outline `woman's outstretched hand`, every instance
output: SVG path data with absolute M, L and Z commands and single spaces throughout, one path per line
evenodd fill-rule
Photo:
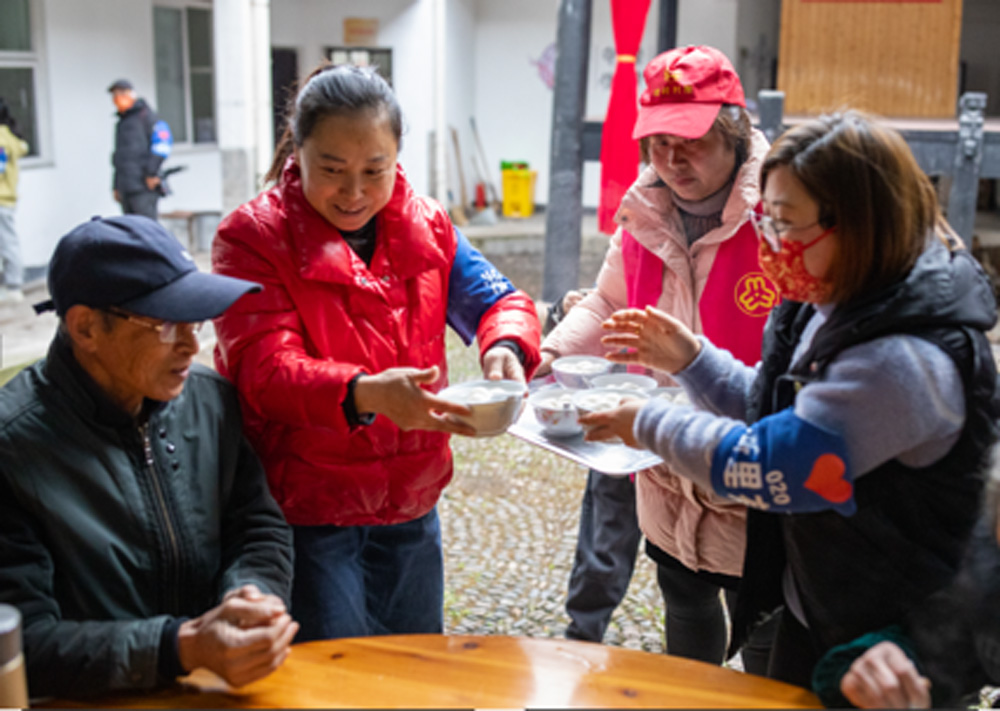
M 579 417 L 580 424 L 587 428 L 584 437 L 586 441 L 603 441 L 619 437 L 627 446 L 637 449 L 644 448 L 638 442 L 633 434 L 634 422 L 644 402 L 634 399 L 630 399 L 614 409 L 593 412 Z
M 489 349 L 482 358 L 482 369 L 484 378 L 490 380 L 512 380 L 525 383 L 525 372 L 517 356 L 511 349 L 504 346 L 496 346 Z
M 930 681 L 921 675 L 909 657 L 895 643 L 884 641 L 872 647 L 854 661 L 841 681 L 840 687 L 843 694 L 851 703 L 860 708 L 888 708 L 898 709 L 929 708 L 931 704 Z
M 603 328 L 612 332 L 602 338 L 602 344 L 616 349 L 605 356 L 610 360 L 619 363 L 638 364 L 673 374 L 685 369 L 701 351 L 701 344 L 684 324 L 663 311 L 647 306 L 645 310 L 635 309 L 625 309 L 615 312 L 602 324 Z
M 376 413 L 387 417 L 403 430 L 423 429 L 441 431 L 470 436 L 475 434 L 475 429 L 446 415 L 450 414 L 469 416 L 472 412 L 464 405 L 447 401 L 424 389 L 420 385 L 433 383 L 441 376 L 437 366 L 421 370 L 410 367 L 391 368 L 376 374 L 360 377 L 355 387 L 355 407 L 359 413 Z

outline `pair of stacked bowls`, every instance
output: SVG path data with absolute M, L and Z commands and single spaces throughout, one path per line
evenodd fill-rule
M 547 436 L 561 438 L 579 435 L 583 429 L 578 420 L 579 415 L 614 408 L 621 404 L 623 396 L 647 399 L 647 393 L 658 385 L 652 377 L 628 373 L 612 373 L 613 363 L 605 359 L 591 356 L 568 356 L 554 360 L 552 367 L 555 380 L 562 388 L 548 388 L 537 392 L 529 398 L 536 420 Z

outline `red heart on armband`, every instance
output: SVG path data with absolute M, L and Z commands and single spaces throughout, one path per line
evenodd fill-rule
M 833 454 L 824 454 L 816 459 L 811 472 L 804 486 L 830 502 L 839 504 L 847 501 L 851 498 L 853 491 L 852 484 L 843 478 L 846 471 L 846 465 L 841 458 Z

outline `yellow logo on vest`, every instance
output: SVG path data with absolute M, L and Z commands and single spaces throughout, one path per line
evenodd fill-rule
M 735 301 L 739 309 L 746 315 L 755 317 L 766 316 L 779 300 L 779 294 L 774 284 L 761 272 L 752 272 L 745 275 L 740 279 L 735 288 Z

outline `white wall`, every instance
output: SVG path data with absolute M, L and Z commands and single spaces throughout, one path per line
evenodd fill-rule
M 106 87 L 118 76 L 129 76 L 140 95 L 149 96 L 153 89 L 153 53 L 138 51 L 152 41 L 152 18 L 149 4 L 121 0 L 99 3 L 82 3 L 71 0 L 47 0 L 43 5 L 43 48 L 47 79 L 36 82 L 38 93 L 45 92 L 49 109 L 40 134 L 50 139 L 41 161 L 25 161 L 21 174 L 17 220 L 25 266 L 46 264 L 59 237 L 89 216 L 119 212 L 111 197 L 111 156 L 116 115 Z
M 553 91 L 542 76 L 553 68 L 559 0 L 446 0 L 446 111 L 448 124 L 458 129 L 467 196 L 471 201 L 477 176 L 472 163 L 476 150 L 468 119 L 474 116 L 486 155 L 488 178 L 501 191 L 500 160 L 524 160 L 539 172 L 534 197 L 538 204 L 547 204 Z M 378 45 L 393 48 L 394 86 L 403 110 L 406 130 L 400 160 L 417 192 L 431 192 L 428 138 L 433 129 L 433 68 L 430 0 L 385 0 L 376 4 L 362 0 L 272 0 L 272 44 L 299 49 L 301 74 L 307 72 L 321 59 L 323 46 L 341 43 L 344 17 L 363 17 L 379 19 Z M 722 49 L 736 63 L 738 0 L 685 0 L 679 4 L 678 43 L 709 43 Z M 606 111 L 615 57 L 609 2 L 594 0 L 587 86 L 586 118 L 601 121 Z M 637 64 L 641 89 L 641 69 L 656 53 L 658 0 L 652 0 Z M 587 163 L 584 172 L 583 200 L 586 207 L 598 206 L 600 172 L 598 163 Z M 446 137 L 450 186 L 456 199 L 461 196 L 451 135 Z M 772 3 L 779 0 L 739 0 Z
M 429 193 L 427 138 L 433 127 L 432 79 L 433 75 L 431 4 L 428 0 L 381 0 L 376 3 L 365 0 L 271 0 L 271 21 L 272 45 L 297 49 L 299 56 L 299 76 L 305 76 L 323 60 L 325 47 L 343 45 L 343 21 L 347 16 L 378 19 L 377 45 L 393 49 L 393 86 L 402 109 L 404 121 L 403 145 L 400 160 L 417 193 Z
M 474 115 L 489 164 L 490 178 L 498 191 L 502 190 L 499 165 L 502 160 L 526 161 L 539 173 L 535 188 L 536 201 L 543 203 L 547 201 L 549 152 L 551 125 L 552 91 L 542 79 L 536 64 L 555 40 L 556 0 L 510 0 L 503 2 L 481 0 L 477 3 L 475 86 Z
M 526 160 L 538 172 L 535 199 L 538 204 L 547 204 L 553 93 L 543 80 L 543 73 L 554 68 L 547 50 L 556 43 L 559 0 L 510 0 L 506 2 L 479 0 L 476 33 L 477 64 L 476 73 L 476 118 L 490 162 L 492 180 L 499 186 L 499 160 Z M 597 0 L 593 3 L 587 87 L 586 116 L 588 120 L 602 120 L 606 111 L 615 59 L 610 3 Z M 640 86 L 642 67 L 656 54 L 657 1 L 652 1 L 637 62 Z M 599 199 L 600 170 L 598 163 L 586 163 L 584 171 L 583 198 L 585 207 L 596 207 Z
M 428 135 L 433 129 L 433 45 L 431 39 L 433 32 L 433 9 L 429 0 L 419 0 L 405 4 L 398 16 L 388 19 L 380 29 L 379 44 L 393 47 L 394 88 L 403 113 L 404 131 L 400 160 L 417 193 L 427 195 L 433 190 L 428 180 L 429 167 L 433 162 L 428 150 Z M 371 13 L 359 15 L 369 17 Z
M 445 75 L 445 109 L 448 126 L 457 130 L 459 147 L 457 154 L 461 156 L 462 170 L 460 174 L 450 130 L 447 139 L 449 183 L 456 201 L 461 199 L 459 175 L 464 177 L 467 201 L 474 201 L 474 186 L 478 179 L 474 166 L 482 166 L 476 154 L 470 122 L 475 110 L 475 97 L 477 93 L 476 68 L 480 61 L 477 56 L 476 37 L 476 0 L 445 0 L 445 16 L 447 41 Z M 423 140 L 427 144 L 426 131 Z
M 111 164 L 115 117 L 106 87 L 114 79 L 125 75 L 135 83 L 138 93 L 155 106 L 152 0 L 38 0 L 42 8 L 41 54 L 45 57 L 45 71 L 39 82 L 39 101 L 47 107 L 40 133 L 45 146 L 43 158 L 24 161 L 17 219 L 27 266 L 45 265 L 59 236 L 94 214 L 118 214 L 119 208 L 111 197 Z M 500 190 L 500 160 L 526 160 L 538 173 L 535 202 L 547 204 L 553 91 L 542 76 L 553 69 L 559 0 L 446 0 L 446 121 L 458 130 L 469 200 L 474 196 L 473 141 L 468 118 L 475 116 L 488 161 L 489 178 Z M 271 45 L 298 49 L 301 76 L 317 65 L 326 46 L 342 44 L 344 17 L 373 17 L 379 20 L 378 45 L 393 48 L 395 88 L 404 113 L 404 143 L 400 159 L 418 193 L 430 193 L 428 139 L 433 127 L 433 53 L 431 0 L 271 0 Z M 768 30 L 778 0 L 684 0 L 679 3 L 678 43 L 712 43 L 739 63 L 741 47 L 752 55 L 757 37 Z M 172 178 L 175 194 L 159 203 L 162 213 L 177 209 L 220 210 L 222 206 L 221 157 L 217 146 L 176 146 L 168 165 L 186 165 L 188 170 Z M 606 110 L 614 53 L 609 2 L 594 0 L 586 109 L 587 119 L 601 120 Z M 658 0 L 652 0 L 637 67 L 640 71 L 655 54 Z M 584 172 L 584 205 L 596 208 L 599 190 L 599 164 L 587 163 Z M 457 173 L 449 134 L 448 139 L 451 182 L 458 197 Z M 995 0 L 967 0 L 969 18 Z M 751 5 L 765 8 L 758 17 L 746 8 Z
M 43 157 L 23 162 L 16 219 L 26 267 L 46 265 L 59 238 L 76 225 L 94 215 L 120 214 L 119 206 L 112 200 L 110 158 L 113 148 L 116 114 L 106 89 L 115 78 L 128 77 L 134 84 L 138 94 L 155 106 L 152 5 L 151 1 L 109 0 L 81 2 L 77 0 L 43 0 L 42 13 L 41 52 L 46 70 L 37 83 L 40 101 L 48 107 L 41 128 Z M 218 156 L 214 146 L 187 151 L 178 146 L 167 165 L 188 164 L 189 170 L 171 179 L 177 194 L 160 202 L 161 212 L 176 209 L 218 209 L 221 203 Z

